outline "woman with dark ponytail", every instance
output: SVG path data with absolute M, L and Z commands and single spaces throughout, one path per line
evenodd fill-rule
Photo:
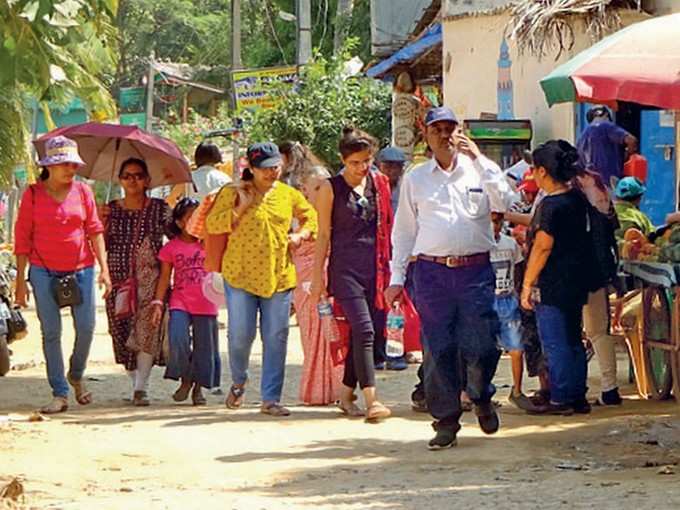
M 544 414 L 558 414 L 587 413 L 591 409 L 586 399 L 587 365 L 585 350 L 581 339 L 582 309 L 587 300 L 588 286 L 584 268 L 588 267 L 590 240 L 587 230 L 588 201 L 581 192 L 571 186 L 570 182 L 582 169 L 577 151 L 571 144 L 562 140 L 552 140 L 538 147 L 533 153 L 533 175 L 538 185 L 546 194 L 533 217 L 530 232 L 530 253 L 523 283 L 521 299 L 523 308 L 535 309 L 540 338 L 547 358 L 550 383 L 550 402 L 537 411 Z
M 319 190 L 316 205 L 319 216 L 319 230 L 315 253 L 315 261 L 310 300 L 317 303 L 326 293 L 324 282 L 325 261 L 330 248 L 328 260 L 328 290 L 340 307 L 350 326 L 351 338 L 345 368 L 339 406 L 344 414 L 350 416 L 365 416 L 369 421 L 388 418 L 392 412 L 377 399 L 374 365 L 374 342 L 384 334 L 386 310 L 389 306 L 384 297 L 384 291 L 389 283 L 390 237 L 393 218 L 388 178 L 371 168 L 377 144 L 370 135 L 351 128 L 345 128 L 339 144 L 339 151 L 345 168 L 342 173 L 326 181 Z M 363 393 L 366 409 L 359 408 L 354 402 L 356 398 L 354 394 L 357 384 Z

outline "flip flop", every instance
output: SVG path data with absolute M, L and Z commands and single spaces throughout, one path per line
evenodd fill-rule
M 337 407 L 342 413 L 344 415 L 348 417 L 361 417 L 365 416 L 365 412 L 355 404 L 353 402 L 348 405 L 344 405 L 342 402 L 338 402 Z
M 207 401 L 206 399 L 201 392 L 199 387 L 199 389 L 197 392 L 196 390 L 192 391 L 192 402 L 194 406 L 200 406 L 207 405 Z
M 243 405 L 245 390 L 245 386 L 240 386 L 232 385 L 230 388 L 229 393 L 225 402 L 226 407 L 230 409 L 239 409 Z
M 385 406 L 381 403 L 376 401 L 367 409 L 366 416 L 366 421 L 374 423 L 387 418 L 391 416 L 391 410 Z
M 181 402 L 186 401 L 188 397 L 191 390 L 191 383 L 187 386 L 181 384 L 179 388 L 174 392 L 172 396 L 173 400 L 177 402 Z
M 93 396 L 91 392 L 86 390 L 84 383 L 80 380 L 75 380 L 69 375 L 67 379 L 69 383 L 73 388 L 75 393 L 75 398 L 79 405 L 90 405 L 93 401 Z
M 285 407 L 278 402 L 272 402 L 270 403 L 264 403 L 260 408 L 261 413 L 273 416 L 279 417 L 290 416 L 290 410 Z
M 54 397 L 52 401 L 47 405 L 42 407 L 39 411 L 43 414 L 56 414 L 61 413 L 67 411 L 68 407 L 68 401 L 66 397 Z

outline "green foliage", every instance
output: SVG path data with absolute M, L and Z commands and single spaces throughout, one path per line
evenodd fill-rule
M 187 158 L 192 159 L 196 147 L 200 142 L 204 140 L 206 134 L 211 131 L 230 127 L 232 123 L 231 115 L 225 104 L 220 109 L 215 117 L 209 117 L 203 116 L 192 109 L 189 109 L 187 123 L 175 122 L 164 120 L 160 120 L 159 134 L 174 141 L 180 148 Z M 213 142 L 220 144 L 218 139 Z
M 197 79 L 223 87 L 228 87 L 231 62 L 231 0 L 119 0 L 117 23 L 119 29 L 118 48 L 120 56 L 116 80 L 116 86 L 136 86 L 146 71 L 148 58 L 153 49 L 156 59 L 194 65 Z M 281 19 L 279 12 L 295 13 L 295 0 L 241 0 L 242 62 L 244 68 L 261 68 L 294 63 L 296 52 L 296 23 Z M 312 43 L 322 55 L 329 59 L 333 52 L 333 40 L 337 0 L 311 0 L 312 14 Z M 370 0 L 355 0 L 354 14 L 350 20 L 349 35 L 360 39 L 361 43 L 354 52 L 366 63 L 370 58 Z
M 346 125 L 353 125 L 375 136 L 383 146 L 388 142 L 390 134 L 391 91 L 389 87 L 375 80 L 364 78 L 347 78 L 343 75 L 344 65 L 350 53 L 347 49 L 339 58 L 326 59 L 318 54 L 314 62 L 305 67 L 294 91 L 282 92 L 284 99 L 278 108 L 260 112 L 250 116 L 246 122 L 249 141 L 270 140 L 274 141 L 295 140 L 309 146 L 314 153 L 336 169 L 341 166 L 337 148 L 342 129 Z
M 118 46 L 120 57 L 116 80 L 116 86 L 129 86 L 139 84 L 141 77 L 145 75 L 152 50 L 158 60 L 187 63 L 197 67 L 206 66 L 212 67 L 202 79 L 224 85 L 228 78 L 226 70 L 231 58 L 230 0 L 120 0 L 117 22 L 120 31 Z
M 117 0 L 0 0 L 0 30 L 4 42 L 0 48 L 0 137 L 3 141 L 0 151 L 0 174 L 6 179 L 15 164 L 28 162 L 27 124 L 29 113 L 25 110 L 30 98 L 64 104 L 78 96 L 95 118 L 104 118 L 115 113 L 114 103 L 102 80 L 115 63 L 115 57 L 111 49 L 116 32 L 111 23 L 117 7 Z

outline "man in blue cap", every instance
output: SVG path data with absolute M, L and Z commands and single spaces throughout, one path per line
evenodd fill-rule
M 377 154 L 376 162 L 380 172 L 387 176 L 389 180 L 392 193 L 391 201 L 393 211 L 396 212 L 398 204 L 400 184 L 406 162 L 404 151 L 397 147 L 391 146 L 383 149 Z
M 597 106 L 590 109 L 587 113 L 588 126 L 579 138 L 577 148 L 587 168 L 599 174 L 606 186 L 611 186 L 611 177 L 621 178 L 623 171 L 623 165 L 626 158 L 626 151 L 628 155 L 637 152 L 638 139 L 612 121 L 612 117 L 608 108 L 604 106 Z
M 444 107 L 430 109 L 426 116 L 426 140 L 433 153 L 432 159 L 408 172 L 402 179 L 399 204 L 392 233 L 393 252 L 391 286 L 384 292 L 389 303 L 400 300 L 409 262 L 414 265 L 413 270 L 416 306 L 421 320 L 424 355 L 424 378 L 427 407 L 434 418 L 435 437 L 427 445 L 432 451 L 455 446 L 462 413 L 460 397 L 464 388 L 474 404 L 480 427 L 485 434 L 494 434 L 501 425 L 491 400 L 495 390 L 492 381 L 501 354 L 496 344 L 500 325 L 494 309 L 495 278 L 489 254 L 495 243 L 490 217 L 492 211 L 505 212 L 514 195 L 500 168 L 494 162 L 482 155 L 476 144 L 464 135 L 453 112 Z M 467 380 L 466 388 L 462 387 L 463 369 Z

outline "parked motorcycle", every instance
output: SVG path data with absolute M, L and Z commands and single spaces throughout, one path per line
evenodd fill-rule
M 26 336 L 26 325 L 20 312 L 13 308 L 13 283 L 16 278 L 16 271 L 10 253 L 6 252 L 0 252 L 0 376 L 6 375 L 9 371 L 11 367 L 10 359 L 12 353 L 9 345 L 14 341 Z

